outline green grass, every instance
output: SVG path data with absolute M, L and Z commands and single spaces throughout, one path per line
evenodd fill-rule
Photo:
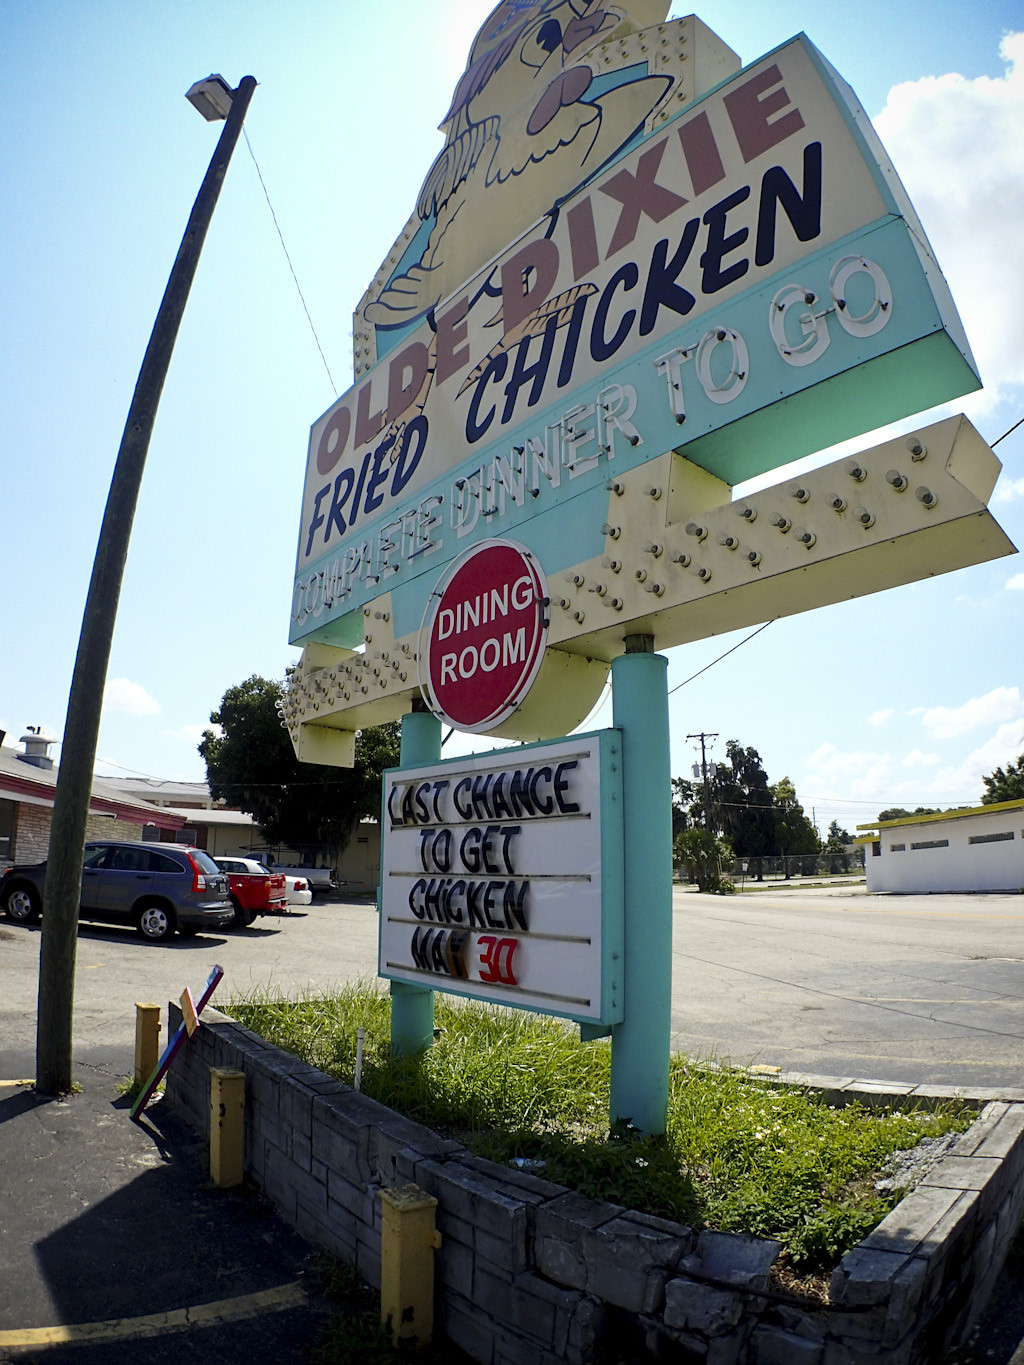
M 372 985 L 345 987 L 334 998 L 276 999 L 260 992 L 228 1004 L 227 1012 L 269 1041 L 350 1084 L 354 1078 L 357 1029 L 365 1027 L 362 1092 L 501 1163 L 524 1157 L 541 1163 L 543 1176 L 594 1197 L 688 1224 L 779 1239 L 795 1271 L 825 1270 L 878 1223 L 901 1196 L 876 1194 L 873 1181 L 893 1152 L 912 1148 L 924 1138 L 966 1129 L 973 1115 L 957 1107 L 879 1111 L 854 1104 L 835 1110 L 799 1088 L 779 1087 L 736 1070 L 674 1057 L 671 1067 L 668 1129 L 664 1138 L 646 1139 L 628 1128 L 608 1132 L 609 1046 L 581 1043 L 576 1028 L 543 1016 L 435 998 L 436 1044 L 419 1059 L 392 1059 L 389 1046 L 390 1000 Z
M 138 1080 L 133 1076 L 125 1076 L 116 1084 L 116 1094 L 133 1102 L 138 1098 L 144 1087 L 144 1082 Z M 155 1089 L 153 1098 L 161 1097 L 165 1093 L 166 1082 L 162 1080 Z

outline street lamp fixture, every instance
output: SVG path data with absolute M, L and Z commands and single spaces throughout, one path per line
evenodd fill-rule
M 186 93 L 186 97 L 208 122 L 227 119 L 235 92 L 219 73 L 210 76 L 193 84 Z

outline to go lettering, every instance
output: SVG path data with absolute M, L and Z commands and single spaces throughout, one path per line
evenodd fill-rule
M 893 311 L 892 286 L 879 263 L 859 255 L 848 255 L 835 263 L 829 276 L 829 302 L 821 301 L 813 290 L 795 282 L 783 286 L 770 301 L 769 330 L 780 358 L 792 367 L 804 367 L 817 361 L 831 345 L 830 317 L 834 318 L 848 335 L 857 338 L 874 336 L 888 324 Z M 693 345 L 675 348 L 655 361 L 656 370 L 667 379 L 670 405 L 677 422 L 682 423 L 686 416 L 682 366 L 694 358 L 697 378 L 708 401 L 720 405 L 734 401 L 744 389 L 749 376 L 749 353 L 744 337 L 733 328 L 710 329 Z

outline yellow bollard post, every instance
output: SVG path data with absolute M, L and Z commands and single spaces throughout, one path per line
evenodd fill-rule
M 382 1222 L 381 1267 L 381 1323 L 395 1345 L 422 1347 L 430 1344 L 433 1327 L 434 1250 L 440 1245 L 440 1234 L 434 1229 L 437 1200 L 413 1184 L 381 1190 Z
M 211 1072 L 210 1178 L 218 1187 L 227 1188 L 241 1184 L 243 1179 L 244 1145 L 244 1108 L 245 1076 L 243 1072 L 213 1068 Z
M 140 1003 L 136 1002 L 136 1019 L 134 1077 L 136 1084 L 144 1084 L 149 1078 L 157 1065 L 159 1056 L 160 1006 L 152 1003 Z

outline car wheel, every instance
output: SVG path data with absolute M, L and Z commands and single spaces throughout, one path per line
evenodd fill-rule
M 22 884 L 8 890 L 4 898 L 4 909 L 8 918 L 15 922 L 24 924 L 33 923 L 39 918 L 41 907 L 38 893 L 34 887 Z
M 246 910 L 236 898 L 232 897 L 231 900 L 234 911 L 234 918 L 233 922 L 236 927 L 244 928 L 250 926 L 255 919 L 255 915 Z
M 137 929 L 141 936 L 148 941 L 154 943 L 163 942 L 171 938 L 175 931 L 175 920 L 172 912 L 162 905 L 151 904 L 142 908 L 137 917 Z

